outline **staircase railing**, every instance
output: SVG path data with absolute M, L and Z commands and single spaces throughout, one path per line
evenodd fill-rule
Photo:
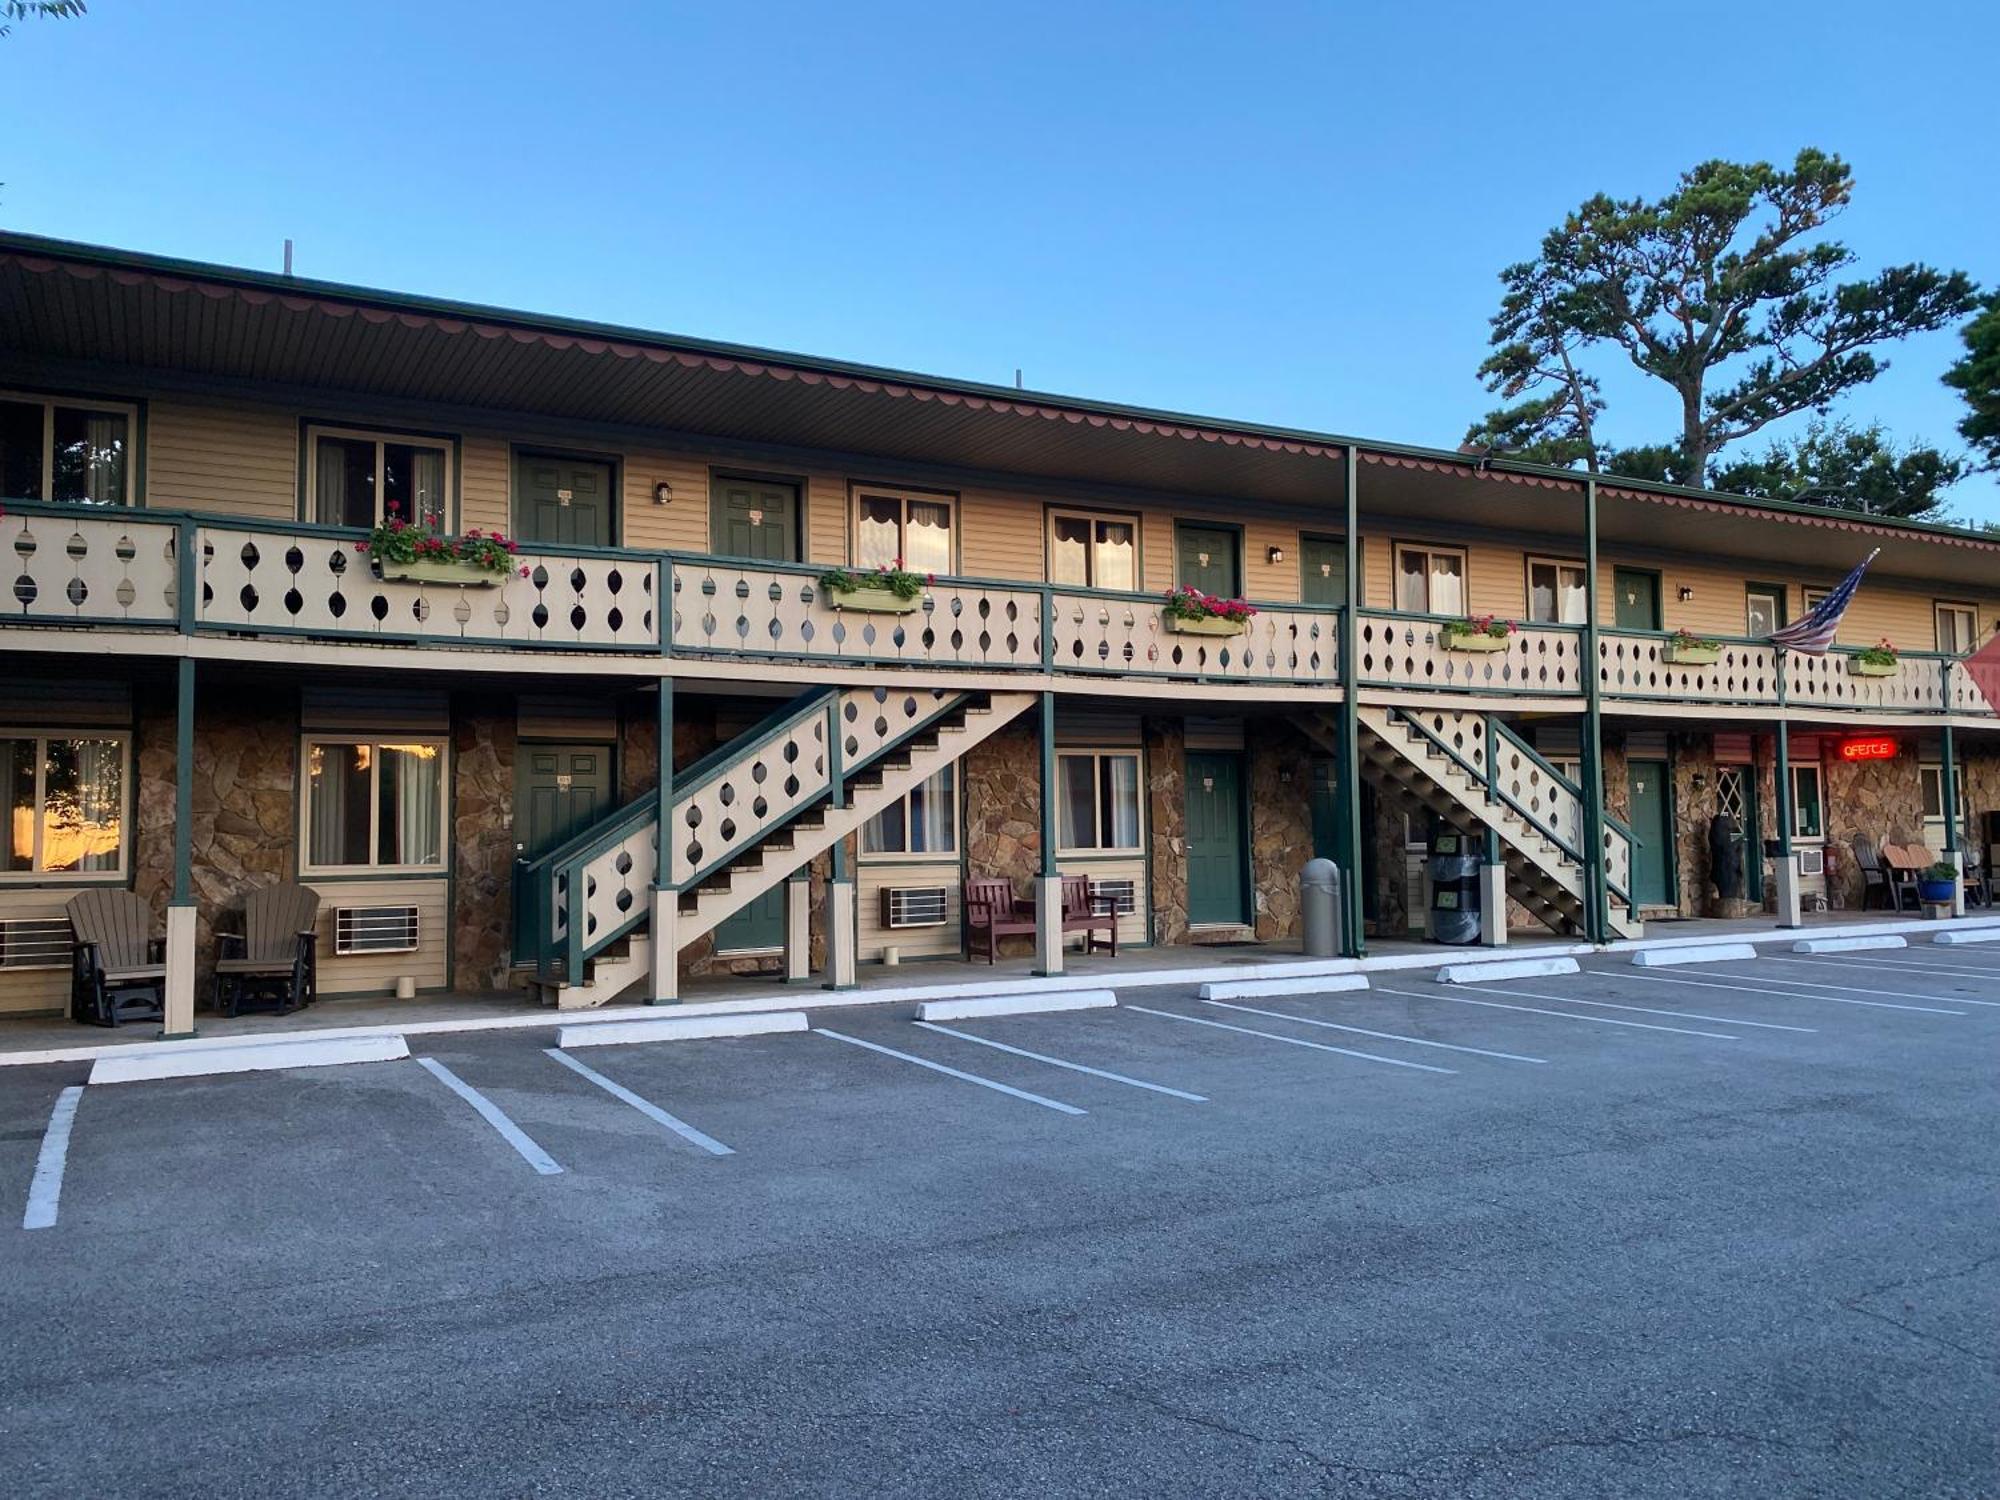
M 1509 809 L 1554 846 L 1569 863 L 1583 865 L 1584 794 L 1581 787 L 1496 714 L 1481 715 L 1481 732 L 1469 755 L 1423 722 L 1420 714 L 1404 709 L 1390 709 L 1391 717 L 1417 733 L 1426 743 L 1453 763 L 1494 802 Z M 1604 813 L 1606 887 L 1637 918 L 1637 906 L 1631 894 L 1631 864 L 1641 843 L 1630 827 L 1608 813 Z
M 679 893 L 692 889 L 815 806 L 844 801 L 844 783 L 963 705 L 970 695 L 946 690 L 810 689 L 676 775 L 663 880 L 657 797 L 649 792 L 519 870 L 515 881 L 517 950 L 540 979 L 580 984 L 587 961 L 644 921 L 656 886 Z

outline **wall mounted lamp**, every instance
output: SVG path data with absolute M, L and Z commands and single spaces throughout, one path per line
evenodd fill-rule
M 1272 565 L 1282 564 L 1285 559 L 1285 553 L 1283 547 L 1274 545 L 1267 548 L 1267 562 Z
M 1692 600 L 1694 596 L 1694 590 L 1689 586 L 1682 585 L 1678 590 L 1678 597 L 1679 601 L 1684 603 Z
M 670 482 L 663 480 L 656 482 L 653 488 L 653 495 L 654 503 L 658 505 L 666 505 L 671 503 L 673 498 L 673 490 Z

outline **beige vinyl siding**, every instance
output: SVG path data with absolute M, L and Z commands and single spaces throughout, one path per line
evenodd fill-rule
M 1038 582 L 1045 578 L 1047 502 L 1043 497 L 972 489 L 962 494 L 959 509 L 961 569 L 966 575 L 981 578 Z M 1096 514 L 1131 514 L 1104 507 L 1088 507 Z
M 515 528 L 511 511 L 512 484 L 510 446 L 507 436 L 493 433 L 467 433 L 462 436 L 459 459 L 460 501 L 455 525 L 460 532 L 476 529 L 512 536 Z
M 441 878 L 398 880 L 315 880 L 304 882 L 321 896 L 317 954 L 319 990 L 324 995 L 391 993 L 399 976 L 413 976 L 420 991 L 445 987 L 449 938 L 447 879 Z M 415 951 L 347 956 L 335 956 L 335 909 L 343 906 L 410 905 L 418 907 L 419 948 Z
M 198 404 L 162 400 L 149 402 L 146 412 L 146 505 L 153 508 L 198 510 L 286 521 L 297 518 L 300 423 L 296 413 L 268 408 Z
M 0 968 L 0 1016 L 68 1011 L 70 992 L 70 972 L 67 952 L 54 968 Z M 64 919 L 67 902 L 77 893 L 77 889 L 0 889 L 0 920 L 29 919 Z
M 884 946 L 895 945 L 903 958 L 949 956 L 961 952 L 960 920 L 961 870 L 957 855 L 932 860 L 865 858 L 857 867 L 857 954 L 862 961 L 879 961 Z M 891 888 L 942 887 L 946 893 L 946 924 L 938 927 L 887 928 L 882 921 L 883 892 Z
M 619 534 L 622 544 L 628 547 L 699 553 L 708 551 L 710 510 L 710 466 L 698 457 L 637 450 L 626 455 L 622 468 L 622 511 Z M 654 489 L 662 480 L 672 486 L 672 500 L 664 506 L 655 502 Z
M 808 477 L 803 487 L 805 509 L 806 561 L 828 566 L 842 566 L 850 560 L 852 499 L 848 480 L 840 475 L 815 474 Z

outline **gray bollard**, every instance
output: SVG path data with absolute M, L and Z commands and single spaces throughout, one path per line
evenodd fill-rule
M 1316 858 L 1306 862 L 1301 875 L 1301 898 L 1304 954 L 1311 957 L 1334 957 L 1341 949 L 1341 878 L 1339 869 L 1331 860 Z

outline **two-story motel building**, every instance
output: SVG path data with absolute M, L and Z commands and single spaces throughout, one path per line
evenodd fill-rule
M 12 807 L 0 894 L 0 1015 L 62 1011 L 69 995 L 67 899 L 93 883 L 129 887 L 150 901 L 169 945 L 168 1032 L 188 1030 L 217 929 L 253 886 L 298 880 L 321 893 L 320 993 L 541 991 L 568 1004 L 675 995 L 684 976 L 771 965 L 840 985 L 883 957 L 958 956 L 963 882 L 1004 876 L 1026 897 L 1060 874 L 1085 875 L 1131 945 L 1295 940 L 1300 866 L 1320 853 L 1348 872 L 1348 946 L 1409 937 L 1422 923 L 1421 847 L 1437 815 L 1480 840 L 1504 872 L 1512 921 L 1601 940 L 1636 935 L 1648 920 L 1860 907 L 1855 837 L 1983 853 L 1983 814 L 2000 808 L 1995 709 L 1964 662 L 2000 621 L 2000 540 L 1952 530 L 1311 433 L 1162 413 L 22 236 L 0 235 L 0 539 L 8 563 L 0 756 Z M 526 574 L 472 584 L 381 579 L 356 542 L 391 513 L 515 537 Z M 1763 639 L 1880 548 L 1832 655 L 1782 654 Z M 895 560 L 934 577 L 910 613 L 869 610 L 820 584 L 823 571 Z M 1254 602 L 1240 635 L 1181 634 L 1161 609 L 1175 583 Z M 1743 901 L 1724 910 L 1711 881 L 1710 821 L 1733 814 L 1746 875 Z M 1496 650 L 1467 649 L 1446 623 L 1488 613 L 1520 623 Z M 1887 637 L 1899 651 L 1889 675 L 1857 676 L 1849 651 Z M 1675 630 L 1717 641 L 1714 662 L 1677 660 Z M 1018 951 L 1057 968 L 1062 948 L 1049 923 Z

